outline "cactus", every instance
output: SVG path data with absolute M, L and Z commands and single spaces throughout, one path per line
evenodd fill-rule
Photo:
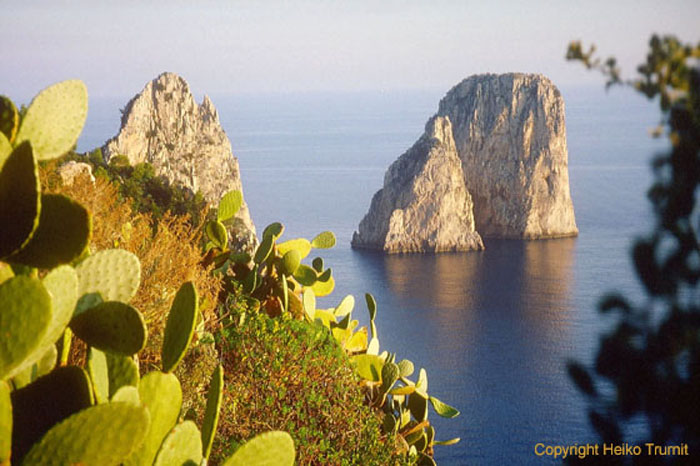
M 147 407 L 150 415 L 150 426 L 142 444 L 127 461 L 126 465 L 151 465 L 164 438 L 175 425 L 178 418 L 182 401 L 182 393 L 180 385 L 176 377 L 172 373 L 150 372 L 141 379 L 138 387 L 141 402 Z
M 0 340 L 0 380 L 7 378 L 16 368 L 20 368 L 24 361 L 33 355 L 40 347 L 43 338 L 51 324 L 52 314 L 51 296 L 41 282 L 37 279 L 26 276 L 16 276 L 0 284 L 0 328 L 3 334 Z
M 200 433 L 194 422 L 187 420 L 175 426 L 165 438 L 156 456 L 153 466 L 190 465 L 199 465 L 202 459 L 202 442 L 200 437 Z
M 208 221 L 205 228 L 205 233 L 207 237 L 212 243 L 216 247 L 222 250 L 228 250 L 228 234 L 225 226 L 219 221 Z
M 333 277 L 329 277 L 328 280 L 322 281 L 320 276 L 317 281 L 312 285 L 312 287 L 317 296 L 321 297 L 329 295 L 334 290 L 335 284 Z M 330 269 L 327 269 L 327 272 L 330 272 Z
M 314 269 L 304 264 L 300 264 L 293 276 L 301 285 L 306 286 L 312 286 L 316 281 L 317 275 Z
M 143 440 L 149 425 L 149 413 L 145 407 L 125 402 L 99 404 L 75 414 L 52 428 L 29 452 L 22 463 L 27 466 L 36 465 L 55 465 L 74 464 L 97 465 L 120 464 L 134 451 Z
M 23 370 L 19 372 L 11 379 L 15 389 L 21 388 L 36 380 L 37 378 L 45 375 L 52 371 L 56 365 L 58 355 L 57 350 L 55 345 L 51 343 L 39 357 L 39 359 L 29 365 L 22 364 Z
M 99 293 L 103 301 L 120 301 L 126 304 L 135 294 L 140 281 L 140 262 L 134 254 L 123 250 L 113 249 L 100 251 L 84 260 L 76 268 L 79 280 L 79 296 L 92 293 Z
M 311 244 L 312 248 L 324 249 L 328 249 L 334 247 L 336 240 L 335 236 L 332 232 L 328 231 L 324 231 L 312 239 Z
M 350 295 L 345 296 L 334 310 L 333 312 L 336 317 L 344 317 L 350 314 L 354 307 L 355 303 L 354 296 Z
M 262 238 L 269 236 L 273 236 L 275 241 L 281 236 L 284 231 L 284 226 L 278 222 L 274 222 L 266 227 L 263 232 Z
M 355 366 L 356 371 L 359 376 L 365 380 L 376 382 L 380 382 L 383 367 L 385 363 L 381 357 L 373 355 L 363 354 L 351 357 L 351 360 Z
M 220 223 L 234 217 L 241 207 L 243 202 L 242 192 L 238 190 L 234 190 L 226 193 L 220 200 L 217 215 L 217 219 Z
M 176 294 L 171 307 L 166 324 L 161 355 L 162 365 L 164 372 L 172 372 L 184 356 L 191 341 L 193 336 L 199 312 L 198 307 L 198 296 L 194 285 L 191 281 L 182 285 Z
M 39 219 L 39 224 L 31 239 L 21 250 L 10 256 L 9 261 L 37 268 L 50 268 L 69 263 L 80 257 L 87 247 L 92 229 L 92 224 L 90 216 L 86 209 L 78 203 L 64 196 L 55 194 L 41 194 L 41 201 L 42 208 Z
M 0 134 L 4 135 L 8 144 L 12 143 L 16 135 L 17 129 L 19 122 L 19 115 L 17 109 L 12 100 L 5 96 L 0 96 Z
M 389 391 L 399 378 L 400 376 L 400 369 L 398 365 L 394 363 L 387 363 L 382 367 L 381 376 L 382 381 L 381 385 L 380 390 L 385 393 Z
M 83 369 L 75 366 L 67 366 L 58 368 L 23 388 L 16 390 L 11 394 L 13 409 L 13 456 L 17 465 L 35 442 L 57 423 L 82 410 L 92 405 L 93 400 L 90 383 L 87 375 Z
M 38 160 L 48 160 L 62 155 L 71 149 L 76 143 L 84 124 L 87 114 L 87 90 L 84 84 L 78 80 L 70 80 L 53 85 L 40 92 L 32 101 L 23 119 L 13 145 L 18 145 L 24 141 L 30 141 L 35 152 Z
M 266 235 L 263 239 L 258 247 L 256 251 L 253 259 L 255 263 L 259 265 L 267 259 L 270 255 L 272 251 L 274 243 L 274 237 L 271 235 Z
M 40 189 L 37 163 L 29 143 L 23 143 L 14 149 L 5 161 L 0 172 L 0 222 L 3 226 L 0 230 L 0 260 L 17 251 L 29 241 L 38 224 L 41 207 L 40 196 Z
M 74 334 L 91 346 L 101 350 L 114 352 L 125 355 L 131 355 L 137 353 L 145 347 L 147 336 L 147 331 L 143 315 L 133 307 L 118 301 L 107 301 L 89 309 L 73 318 L 70 323 L 70 327 Z
M 324 271 L 324 262 L 322 258 L 320 257 L 315 257 L 312 262 L 312 266 L 316 272 L 320 274 Z
M 95 397 L 97 403 L 104 403 L 109 401 L 109 372 L 106 357 L 104 353 L 94 348 L 90 348 L 88 353 L 87 368 L 92 384 Z
M 219 364 L 212 375 L 209 388 L 201 434 L 202 454 L 205 460 L 209 458 L 214 439 L 219 418 L 221 404 L 223 397 L 223 390 L 224 376 L 223 367 Z
M 448 418 L 452 418 L 457 417 L 460 413 L 457 409 L 444 403 L 438 399 L 434 397 L 430 396 L 429 399 L 436 413 L 442 417 Z
M 126 385 L 118 389 L 110 399 L 111 402 L 126 402 L 131 403 L 137 405 L 141 404 L 140 398 L 138 390 L 135 386 Z
M 258 435 L 244 444 L 229 458 L 224 462 L 224 466 L 293 466 L 296 454 L 293 441 L 288 433 L 279 431 L 272 431 L 264 433 Z
M 313 322 L 315 320 L 316 308 L 316 301 L 315 294 L 312 289 L 307 288 L 303 293 L 303 305 L 304 311 L 309 321 Z
M 6 160 L 12 152 L 12 147 L 10 143 L 3 133 L 0 132 L 0 168 L 1 170 Z
M 290 250 L 283 255 L 282 260 L 285 274 L 289 275 L 293 275 L 297 270 L 300 265 L 301 261 L 301 256 L 297 250 Z
M 105 355 L 108 370 L 109 388 L 109 396 L 113 397 L 120 388 L 128 386 L 138 387 L 139 383 L 139 370 L 138 365 L 132 357 L 106 352 Z
M 400 377 L 408 377 L 412 375 L 414 371 L 414 367 L 413 363 L 409 360 L 404 359 L 398 363 L 398 365 L 400 372 Z
M 311 249 L 311 243 L 307 239 L 303 238 L 299 238 L 286 241 L 277 245 L 277 249 L 279 253 L 283 255 L 287 252 L 291 250 L 297 250 L 299 253 L 302 260 L 310 253 Z
M 408 406 L 412 416 L 419 422 L 421 422 L 427 419 L 428 411 L 428 400 L 416 392 L 409 394 L 408 397 Z
M 9 466 L 12 446 L 11 442 L 12 436 L 12 429 L 13 411 L 10 394 L 10 387 L 8 383 L 0 380 L 0 466 Z

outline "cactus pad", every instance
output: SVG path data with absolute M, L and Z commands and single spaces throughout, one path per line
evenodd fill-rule
M 280 431 L 273 431 L 260 434 L 247 442 L 242 446 L 229 458 L 224 462 L 224 466 L 292 466 L 296 455 L 294 443 L 291 437 L 288 433 Z
M 297 250 L 290 250 L 284 254 L 282 259 L 284 267 L 284 272 L 288 275 L 292 275 L 296 272 L 301 262 L 301 256 Z
M 192 339 L 197 320 L 198 312 L 198 297 L 196 289 L 192 282 L 186 282 L 179 289 L 173 301 L 167 320 L 164 336 L 161 355 L 163 370 L 165 372 L 171 372 L 183 358 Z
M 341 301 L 338 306 L 334 310 L 334 315 L 337 317 L 344 317 L 352 312 L 355 304 L 354 296 L 350 295 L 346 295 Z
M 241 207 L 243 202 L 242 192 L 238 190 L 234 190 L 226 193 L 220 200 L 217 215 L 217 219 L 220 223 L 234 217 Z
M 12 100 L 5 96 L 0 96 L 0 133 L 4 135 L 10 144 L 16 136 L 17 129 L 19 122 L 19 117 L 17 109 Z
M 452 418 L 457 417 L 460 413 L 458 410 L 434 397 L 430 396 L 429 399 L 436 413 L 442 417 L 448 418 Z
M 202 428 L 201 436 L 202 440 L 202 455 L 207 460 L 210 454 L 214 439 L 218 422 L 223 395 L 224 374 L 222 365 L 218 364 L 212 375 L 208 392 L 206 406 Z
M 316 310 L 316 300 L 315 295 L 312 289 L 307 288 L 303 293 L 303 306 L 304 310 L 310 321 L 314 322 Z
M 10 387 L 8 383 L 4 381 L 0 381 L 0 465 L 10 465 L 12 429 L 12 406 L 10 394 Z
M 175 426 L 165 438 L 157 454 L 153 466 L 169 466 L 174 465 L 195 466 L 199 465 L 202 459 L 202 444 L 199 430 L 194 422 L 187 420 Z
M 283 234 L 284 230 L 284 226 L 278 222 L 274 222 L 266 227 L 263 232 L 263 238 L 267 236 L 273 236 L 275 241 Z
M 408 397 L 408 406 L 412 416 L 413 416 L 416 421 L 421 422 L 427 419 L 428 411 L 428 400 L 420 395 L 416 392 L 409 394 Z
M 90 348 L 88 355 L 87 367 L 88 373 L 91 379 L 95 397 L 98 403 L 106 403 L 109 399 L 109 375 L 106 357 L 104 353 L 94 348 Z
M 109 387 L 109 396 L 112 397 L 121 387 L 130 386 L 137 387 L 139 384 L 139 371 L 138 364 L 131 357 L 107 352 L 105 355 L 108 369 Z
M 67 264 L 78 258 L 87 247 L 91 234 L 92 227 L 89 213 L 82 205 L 65 196 L 57 194 L 42 194 L 41 199 L 42 206 L 38 226 L 29 242 L 19 251 L 10 257 L 10 261 L 37 268 L 53 268 L 61 264 Z
M 368 293 L 365 293 L 365 297 L 366 303 L 369 313 L 370 320 L 373 321 L 375 320 L 377 309 L 377 307 L 375 299 L 372 294 Z
M 113 249 L 100 251 L 80 263 L 76 268 L 79 279 L 79 296 L 91 293 L 99 293 L 104 301 L 115 301 L 128 302 L 135 294 L 140 282 L 140 262 L 134 254 L 123 250 Z
M 175 425 L 179 416 L 182 400 L 182 393 L 179 381 L 172 373 L 151 372 L 144 376 L 139 383 L 139 393 L 142 404 L 147 407 L 150 415 L 150 428 L 145 436 L 143 444 L 129 459 L 125 464 L 132 465 L 151 465 L 162 443 L 164 438 Z
M 316 272 L 320 274 L 323 272 L 324 262 L 322 258 L 320 257 L 315 257 L 312 262 L 312 266 L 316 271 Z
M 408 377 L 412 375 L 414 371 L 414 365 L 410 360 L 404 359 L 398 363 L 398 366 L 400 370 L 400 376 L 403 377 Z
M 269 256 L 272 251 L 273 246 L 275 241 L 273 236 L 269 235 L 264 237 L 257 249 L 254 255 L 253 259 L 256 264 L 260 264 L 266 260 Z
M 312 288 L 316 294 L 316 295 L 320 297 L 329 295 L 334 290 L 335 282 L 333 277 L 331 277 L 326 281 L 317 280 L 312 286 Z
M 31 142 L 39 160 L 48 160 L 62 155 L 70 150 L 75 144 L 81 132 L 87 116 L 88 99 L 86 86 L 80 80 L 71 80 L 55 84 L 41 91 L 32 101 L 23 119 L 16 137 L 15 145 L 27 140 Z
M 311 242 L 311 246 L 315 248 L 322 249 L 327 249 L 331 248 L 335 246 L 336 240 L 335 236 L 332 232 L 328 231 L 324 231 L 313 238 Z
M 304 264 L 300 264 L 293 276 L 301 285 L 306 286 L 312 286 L 316 281 L 317 275 L 314 269 Z
M 140 405 L 140 398 L 139 393 L 137 388 L 133 386 L 126 385 L 118 389 L 114 395 L 111 399 L 112 402 L 126 402 L 131 403 L 136 405 Z
M 218 249 L 226 250 L 228 246 L 228 235 L 225 226 L 219 221 L 210 221 L 206 223 L 205 232 L 208 238 Z
M 17 368 L 40 347 L 42 340 L 50 325 L 52 317 L 52 310 L 51 297 L 46 289 L 39 280 L 25 276 L 16 276 L 0 284 L 0 329 L 2 329 L 2 338 L 0 338 L 0 380 L 6 378 L 13 370 Z M 41 356 L 41 351 L 37 357 Z
M 399 366 L 393 363 L 386 363 L 382 368 L 381 376 L 382 380 L 381 389 L 382 392 L 387 392 L 391 389 L 394 384 L 398 379 L 400 375 L 400 371 Z
M 0 170 L 4 164 L 5 160 L 8 158 L 12 151 L 12 147 L 7 139 L 4 134 L 0 133 Z
M 354 363 L 356 372 L 362 379 L 374 382 L 380 382 L 381 380 L 382 369 L 384 365 L 384 361 L 380 356 L 365 354 L 352 356 L 351 361 Z
M 24 143 L 14 149 L 2 166 L 0 173 L 0 225 L 0 260 L 18 250 L 28 242 L 32 234 L 38 225 L 41 206 L 40 199 L 40 188 L 37 163 L 29 143 Z
M 146 325 L 142 314 L 133 307 L 118 301 L 109 301 L 100 304 L 74 317 L 70 323 L 71 331 L 89 345 L 101 350 L 114 352 L 125 355 L 131 355 L 137 353 L 145 347 L 147 336 Z
M 13 459 L 19 465 L 21 459 L 33 445 L 37 441 L 50 429 L 59 422 L 88 407 L 92 404 L 92 396 L 90 384 L 88 377 L 84 370 L 76 366 L 65 366 L 56 369 L 47 375 L 39 378 L 32 383 L 12 393 L 13 415 Z
M 299 238 L 286 241 L 277 245 L 277 251 L 283 255 L 287 252 L 294 249 L 298 251 L 302 260 L 310 253 L 311 249 L 311 243 L 307 239 L 303 238 Z
M 143 440 L 149 425 L 149 416 L 147 408 L 124 402 L 116 402 L 94 406 L 72 416 L 54 427 L 33 447 L 24 460 L 24 465 L 55 465 L 74 464 L 97 465 L 120 464 L 134 451 Z

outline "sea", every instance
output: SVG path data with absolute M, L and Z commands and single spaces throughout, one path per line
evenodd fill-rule
M 533 241 L 486 239 L 484 252 L 390 255 L 350 249 L 350 241 L 375 192 L 380 189 L 386 168 L 418 139 L 428 118 L 434 114 L 445 90 L 277 94 L 211 95 L 240 165 L 245 197 L 258 231 L 278 220 L 286 226 L 284 238 L 311 237 L 327 229 L 337 234 L 337 246 L 318 253 L 332 269 L 337 284 L 332 296 L 320 300 L 319 307 L 332 307 L 349 293 L 357 300 L 354 315 L 364 326 L 369 322 L 363 296 L 369 291 L 378 303 L 377 325 L 381 348 L 428 371 L 429 393 L 461 411 L 455 419 L 442 419 L 433 412 L 428 415 L 440 441 L 460 437 L 456 446 L 436 446 L 435 458 L 439 465 L 488 464 L 558 464 L 562 460 L 535 454 L 535 445 L 582 445 L 599 441 L 588 422 L 586 400 L 567 377 L 567 360 L 592 365 L 602 335 L 615 323 L 596 310 L 602 296 L 615 290 L 641 303 L 645 297 L 630 260 L 632 240 L 648 233 L 655 225 L 646 193 L 652 182 L 650 160 L 667 146 L 664 140 L 650 138 L 649 132 L 660 120 L 658 105 L 624 88 L 605 90 L 600 86 L 561 88 L 565 100 L 571 191 L 579 233 L 577 238 Z M 118 132 L 121 109 L 131 96 L 91 99 L 88 120 L 77 149 L 90 150 Z

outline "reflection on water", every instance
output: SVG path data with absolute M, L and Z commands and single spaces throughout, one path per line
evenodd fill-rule
M 463 437 L 463 442 L 454 447 L 440 451 L 441 464 L 467 458 L 509 461 L 515 458 L 530 457 L 532 445 L 547 438 L 562 440 L 554 426 L 563 426 L 584 412 L 579 406 L 571 406 L 572 390 L 564 373 L 564 361 L 570 357 L 572 326 L 576 319 L 572 314 L 573 270 L 577 238 L 540 241 L 489 240 L 483 252 L 425 255 L 384 255 L 360 252 L 361 262 L 389 285 L 389 292 L 379 297 L 390 298 L 387 308 L 380 312 L 379 330 L 391 326 L 391 331 L 382 342 L 400 354 L 424 355 L 415 362 L 432 373 L 440 373 L 440 380 L 433 379 L 431 386 L 436 395 L 458 406 L 464 415 L 452 421 L 431 420 L 447 435 Z M 568 428 L 573 441 L 581 440 L 583 434 L 571 434 Z

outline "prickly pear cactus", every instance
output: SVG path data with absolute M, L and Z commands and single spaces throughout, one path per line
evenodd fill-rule
M 222 250 L 226 250 L 228 245 L 228 234 L 226 229 L 224 225 L 219 221 L 208 221 L 205 227 L 205 233 L 214 246 Z
M 209 457 L 213 443 L 219 418 L 220 409 L 223 397 L 223 391 L 224 375 L 223 368 L 220 363 L 215 370 L 211 378 L 209 390 L 207 396 L 207 400 L 201 434 L 202 438 L 202 452 L 205 459 Z
M 14 149 L 2 166 L 0 173 L 0 222 L 3 226 L 0 230 L 0 260 L 17 251 L 27 243 L 38 225 L 41 206 L 38 167 L 30 143 L 23 143 Z
M 16 276 L 0 284 L 0 327 L 3 333 L 0 343 L 0 380 L 5 379 L 40 347 L 43 338 L 51 324 L 52 314 L 52 308 L 51 297 L 42 283 L 37 279 L 26 276 Z
M 327 249 L 331 248 L 335 246 L 336 240 L 335 236 L 332 232 L 328 231 L 324 231 L 313 238 L 310 245 L 314 248 L 323 249 Z
M 187 420 L 175 426 L 165 438 L 156 456 L 153 466 L 190 465 L 199 465 L 202 459 L 202 444 L 199 431 L 194 422 Z
M 92 293 L 99 293 L 103 301 L 120 301 L 126 304 L 136 294 L 140 280 L 140 262 L 134 254 L 123 250 L 113 249 L 100 251 L 84 260 L 76 268 L 79 279 L 79 296 Z
M 108 370 L 109 388 L 109 396 L 112 397 L 121 387 L 129 386 L 138 387 L 139 383 L 139 367 L 132 357 L 106 352 L 105 355 Z
M 15 138 L 19 121 L 19 117 L 17 109 L 12 100 L 5 96 L 0 96 L 0 131 L 5 137 L 8 143 L 11 143 Z
M 242 193 L 237 190 L 226 192 L 220 201 L 217 213 L 217 219 L 220 223 L 234 217 L 242 205 L 243 201 Z
M 106 403 L 109 399 L 109 374 L 106 357 L 104 353 L 94 348 L 90 348 L 88 353 L 87 368 L 92 384 L 95 397 L 98 403 Z
M 62 195 L 54 194 L 42 194 L 41 199 L 42 208 L 39 219 L 39 224 L 31 239 L 21 250 L 10 256 L 9 261 L 37 268 L 53 268 L 59 265 L 70 263 L 79 257 L 87 248 L 91 234 L 92 226 L 90 215 L 82 205 Z
M 140 351 L 145 347 L 147 336 L 147 330 L 143 315 L 133 307 L 118 301 L 107 301 L 89 309 L 73 318 L 70 323 L 70 327 L 74 334 L 91 346 L 100 350 L 113 352 L 124 355 L 132 355 Z
M 39 160 L 51 159 L 62 155 L 67 152 L 75 145 L 84 125 L 87 114 L 87 90 L 83 82 L 76 79 L 55 84 L 41 91 L 32 101 L 23 119 L 15 140 L 15 146 L 25 141 L 30 141 L 36 153 Z
M 11 454 L 12 424 L 12 407 L 10 395 L 10 387 L 6 381 L 0 381 L 0 466 L 9 466 Z
M 192 339 L 199 313 L 198 308 L 198 295 L 195 287 L 192 282 L 187 282 L 182 285 L 178 291 L 173 301 L 167 321 L 164 336 L 161 356 L 163 369 L 164 372 L 171 372 L 183 358 Z
M 264 433 L 258 435 L 244 444 L 229 458 L 224 462 L 224 466 L 293 466 L 296 454 L 294 443 L 288 433 L 279 431 L 272 431 Z
M 149 414 L 147 408 L 124 402 L 115 402 L 97 405 L 77 413 L 55 426 L 36 444 L 32 448 L 24 459 L 23 465 L 65 465 L 69 464 L 102 465 L 121 464 L 141 443 L 148 430 L 149 422 Z
M 147 407 L 150 415 L 150 427 L 143 440 L 142 444 L 125 463 L 129 465 L 151 465 L 162 443 L 164 438 L 175 425 L 179 415 L 182 402 L 182 391 L 178 380 L 172 373 L 167 374 L 156 371 L 149 373 L 140 380 L 138 388 L 141 402 Z

